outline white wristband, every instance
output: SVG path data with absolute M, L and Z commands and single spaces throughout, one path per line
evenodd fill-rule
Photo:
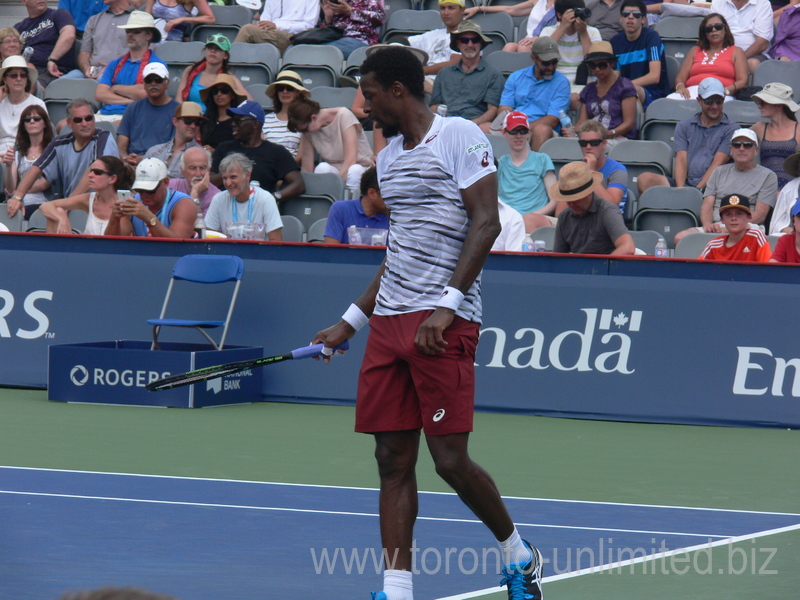
M 457 310 L 465 296 L 460 290 L 450 286 L 446 286 L 437 302 L 437 307 L 442 307 L 454 310 Z
M 341 318 L 353 327 L 356 332 L 368 323 L 368 318 L 358 306 L 353 303 L 342 316 Z

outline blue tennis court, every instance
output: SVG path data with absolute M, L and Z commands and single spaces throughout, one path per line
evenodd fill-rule
M 316 598 L 358 600 L 380 586 L 381 558 L 377 522 L 378 491 L 371 489 L 5 467 L 0 468 L 0 598 L 53 600 L 67 589 L 84 589 L 110 585 L 135 585 L 158 590 L 185 600 Z M 643 572 L 670 564 L 670 556 L 680 549 L 695 549 L 694 568 L 718 570 L 729 565 L 709 565 L 702 554 L 705 549 L 800 528 L 800 514 L 758 512 L 507 497 L 509 509 L 523 536 L 538 545 L 546 559 L 545 575 L 552 580 L 610 568 Z M 453 494 L 421 492 L 415 551 L 415 599 L 476 598 L 500 590 L 496 547 L 488 531 Z M 758 556 L 760 568 L 768 557 Z

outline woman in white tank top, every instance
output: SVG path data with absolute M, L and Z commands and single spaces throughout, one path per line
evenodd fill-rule
M 88 179 L 90 192 L 48 202 L 41 205 L 40 210 L 47 219 L 47 233 L 73 234 L 68 216 L 69 210 L 82 210 L 88 213 L 86 227 L 83 233 L 87 235 L 103 235 L 115 202 L 120 198 L 119 191 L 129 189 L 134 180 L 134 173 L 132 168 L 122 162 L 119 158 L 110 155 L 100 157 L 90 165 Z

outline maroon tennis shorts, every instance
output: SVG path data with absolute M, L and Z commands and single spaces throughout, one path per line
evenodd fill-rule
M 359 379 L 356 410 L 356 431 L 367 433 L 424 429 L 427 435 L 440 435 L 472 431 L 474 406 L 474 362 L 479 333 L 479 325 L 457 316 L 442 337 L 448 342 L 445 352 L 430 356 L 417 349 L 414 342 L 418 326 L 433 313 L 429 310 L 390 316 L 373 316 L 370 320 L 370 331 Z

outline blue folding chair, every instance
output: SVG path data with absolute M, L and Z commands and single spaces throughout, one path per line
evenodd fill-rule
M 223 348 L 232 314 L 238 294 L 244 269 L 244 263 L 238 256 L 188 255 L 179 259 L 174 267 L 161 313 L 159 319 L 149 319 L 148 323 L 153 325 L 153 343 L 151 349 L 159 350 L 158 337 L 161 327 L 188 327 L 196 329 L 209 341 L 214 349 L 219 350 Z M 166 313 L 176 280 L 207 284 L 218 284 L 235 281 L 235 285 L 225 320 L 205 320 L 165 318 Z M 217 344 L 205 329 L 224 327 L 220 341 Z

